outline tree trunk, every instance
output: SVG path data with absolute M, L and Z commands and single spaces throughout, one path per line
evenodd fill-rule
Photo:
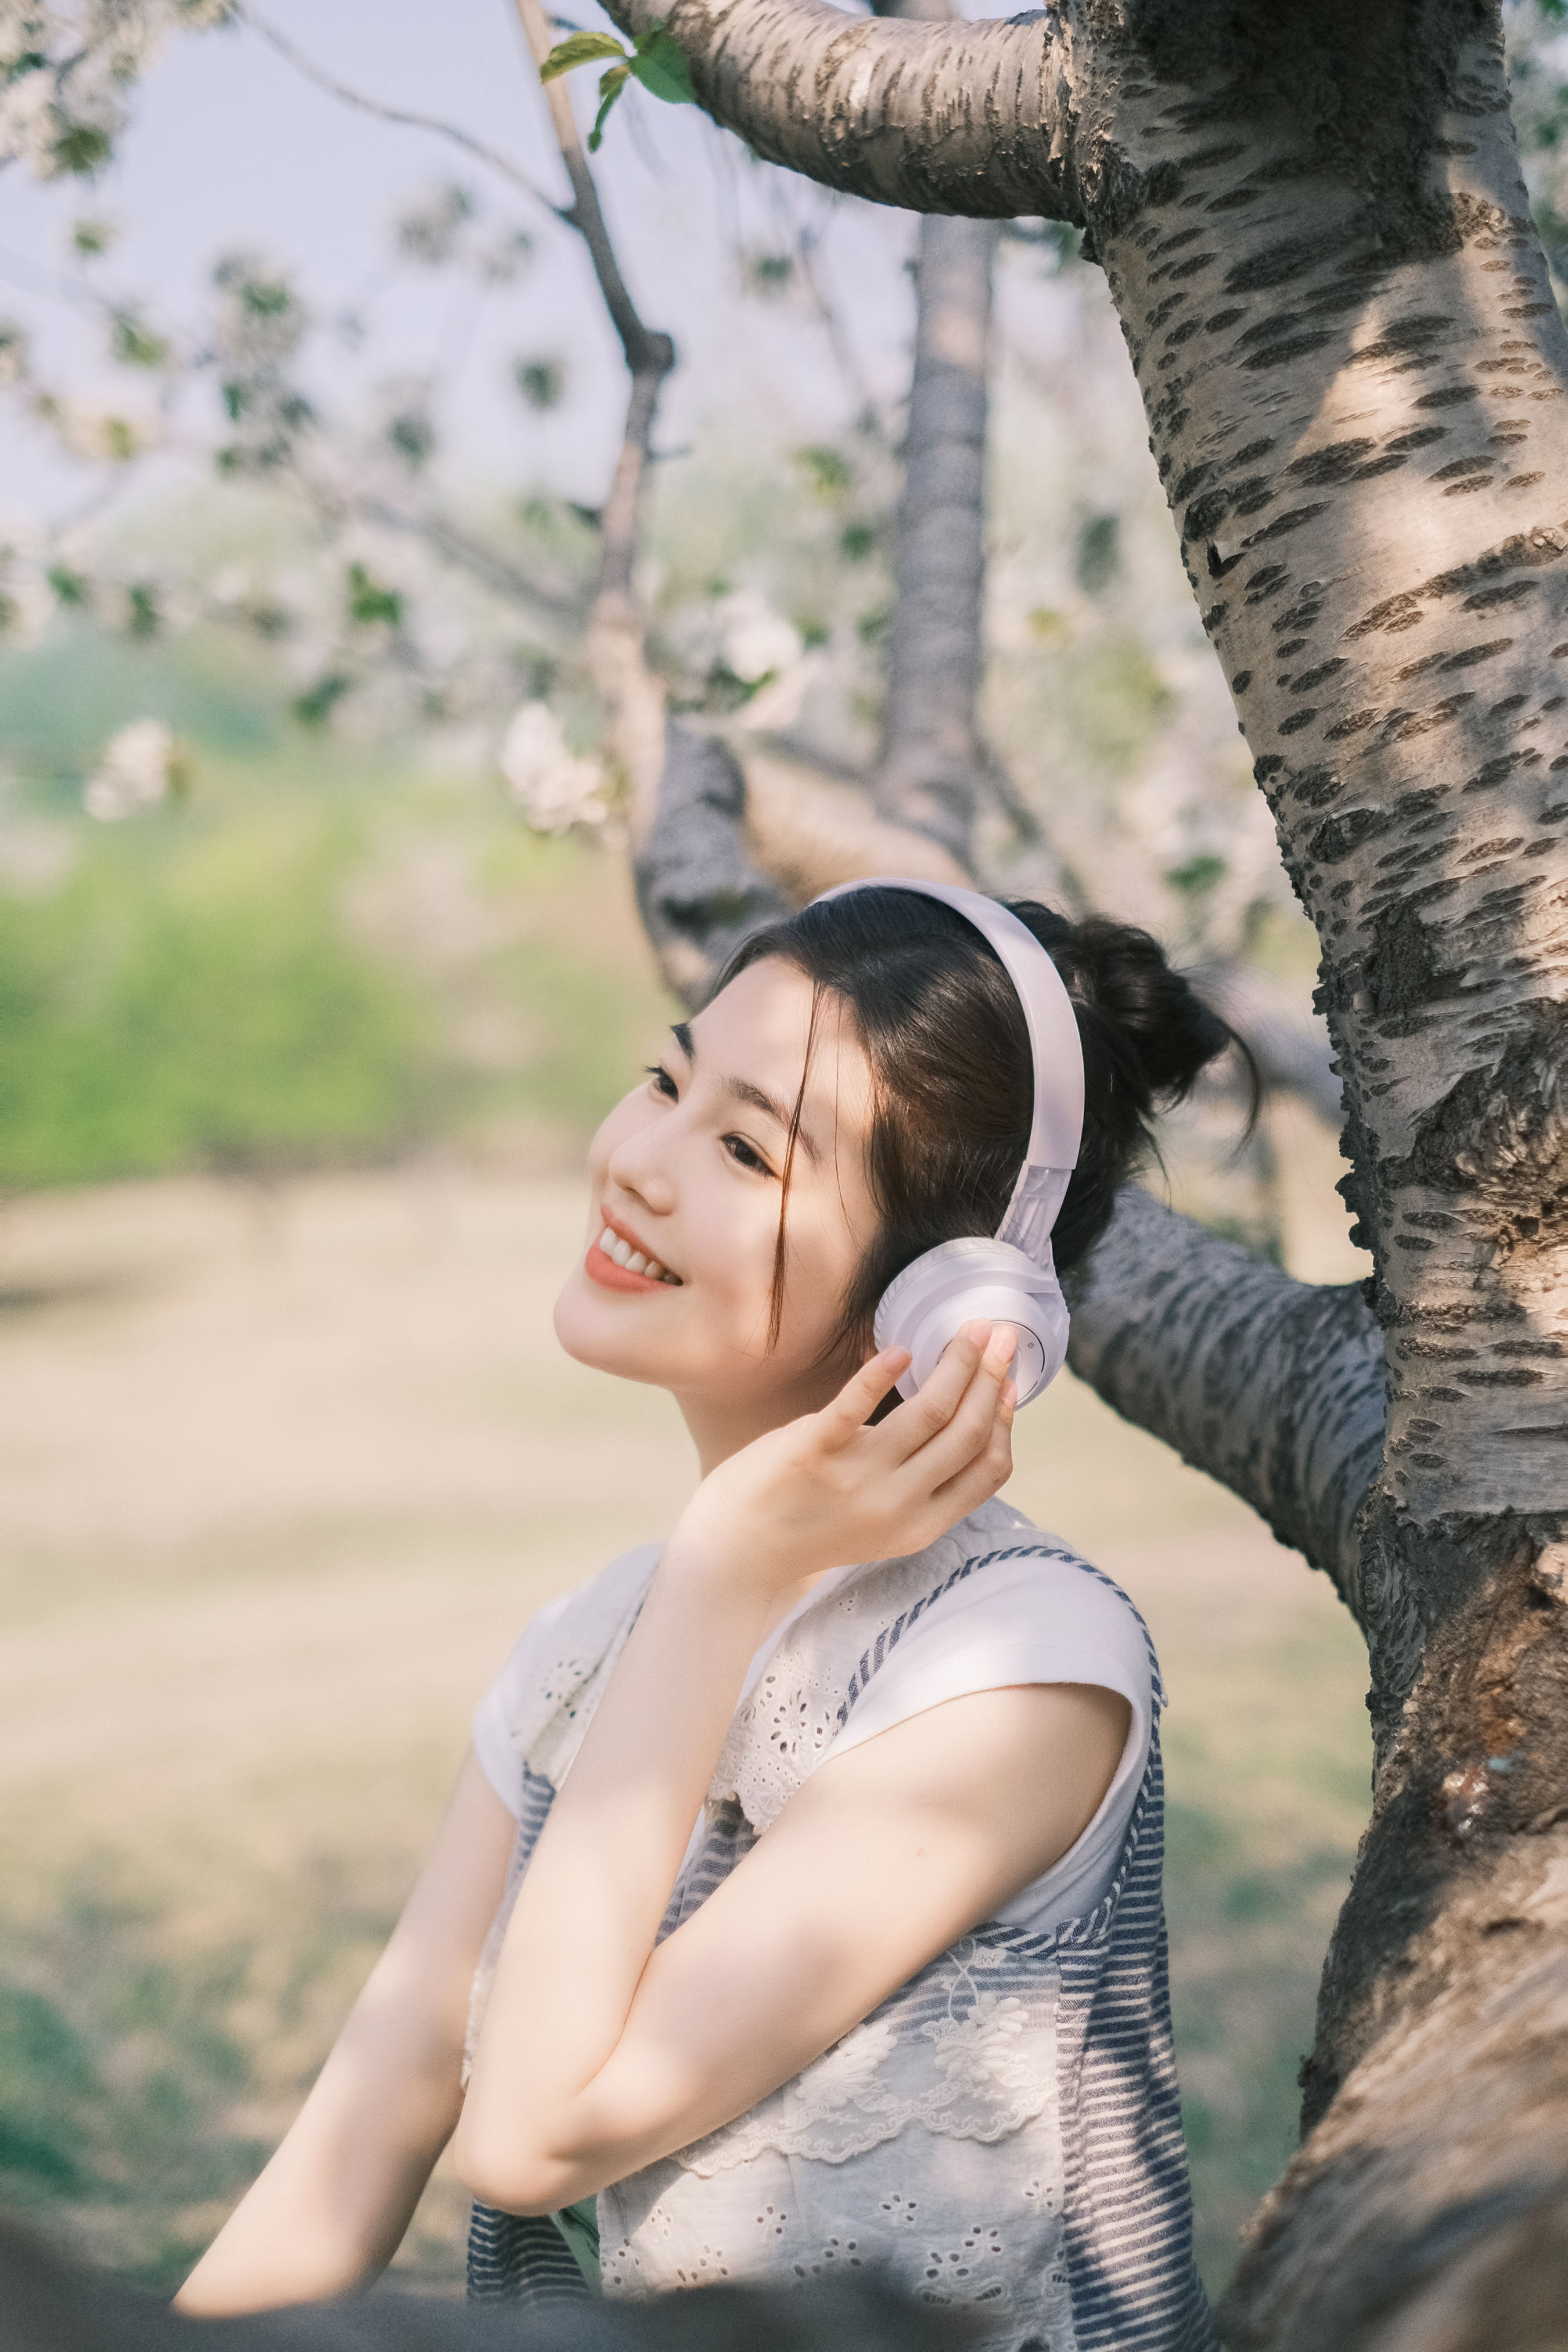
M 1352 1613 L 1362 1615 L 1358 1512 L 1378 1465 L 1384 1419 L 1384 1344 L 1360 1286 L 1309 1286 L 1162 1206 L 1138 1187 L 1128 1187 L 1110 1227 L 1081 1271 L 1067 1277 L 1072 1318 L 1068 1360 L 1073 1370 L 1129 1421 L 1153 1433 L 1251 1504 L 1279 1538 L 1329 1573 Z
M 848 20 L 810 0 L 679 0 L 671 19 L 705 102 L 763 150 L 837 186 L 937 211 L 1044 213 L 1084 225 L 1117 300 L 1188 567 L 1278 823 L 1285 862 L 1322 941 L 1321 995 L 1344 1082 L 1351 1180 L 1389 1361 L 1386 1447 L 1362 1515 L 1352 1595 L 1370 1640 L 1378 1772 L 1374 1813 L 1326 1970 L 1303 2118 L 1312 2136 L 1262 2214 L 1224 2321 L 1246 2346 L 1514 2342 L 1525 2321 L 1484 2309 L 1502 2249 L 1561 2247 L 1568 2174 L 1568 853 L 1567 347 L 1513 152 L 1496 12 L 1475 0 L 1384 0 L 1384 5 L 1076 0 L 1033 22 L 940 28 Z M 1142 1335 L 1181 1362 L 1183 1285 L 1174 1283 Z M 1320 1380 L 1354 1387 L 1363 1336 L 1322 1355 Z M 1225 1475 L 1229 1433 L 1215 1413 L 1197 1457 Z
M 973 868 L 974 824 L 984 771 L 976 708 L 984 667 L 984 499 L 992 278 L 1000 230 L 991 222 L 929 216 L 921 222 L 916 271 L 917 324 L 897 530 L 896 605 L 875 801 L 879 814 L 931 835 L 964 868 Z

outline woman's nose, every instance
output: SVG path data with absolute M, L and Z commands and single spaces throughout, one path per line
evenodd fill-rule
M 667 1152 L 663 1148 L 667 1121 L 661 1121 L 622 1139 L 611 1152 L 605 1168 L 608 1178 L 617 1189 L 639 1198 L 654 1213 L 668 1213 L 675 1206 L 675 1192 Z

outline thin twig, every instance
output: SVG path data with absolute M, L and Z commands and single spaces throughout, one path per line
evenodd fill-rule
M 553 130 L 574 194 L 567 218 L 584 241 L 603 299 L 622 346 L 631 382 L 622 443 L 610 491 L 602 510 L 599 575 L 587 635 L 590 672 L 606 707 L 608 744 L 626 781 L 633 842 L 645 842 L 656 822 L 669 743 L 663 687 L 649 667 L 634 576 L 640 539 L 642 502 L 659 395 L 677 357 L 671 338 L 644 326 L 620 271 L 564 82 L 556 77 L 542 84 Z M 542 0 L 514 0 L 521 27 L 536 68 L 542 70 L 555 43 Z
M 573 191 L 573 205 L 560 215 L 584 237 L 601 291 L 631 372 L 636 374 L 656 356 L 655 346 L 668 346 L 668 338 L 652 334 L 643 324 L 623 278 L 605 219 L 563 79 L 558 77 L 542 85 L 554 132 Z M 551 25 L 539 0 L 516 0 L 516 10 L 535 67 L 542 69 L 554 46 Z M 674 362 L 672 349 L 663 372 Z
M 561 587 L 543 583 L 535 569 L 524 569 L 446 516 L 432 512 L 420 513 L 401 508 L 387 498 L 374 493 L 354 502 L 352 511 L 383 530 L 422 540 L 441 559 L 510 603 L 531 607 L 563 624 L 582 625 L 584 604 Z
M 503 177 L 557 218 L 567 219 L 570 212 L 548 196 L 519 164 L 454 122 L 416 111 L 392 107 L 347 85 L 310 58 L 292 41 L 243 0 L 237 0 L 232 14 L 246 24 L 309 81 L 336 100 L 390 125 L 428 131 L 456 144 Z
M 558 77 L 542 85 L 555 136 L 573 190 L 573 205 L 564 216 L 582 236 L 633 380 L 622 446 L 611 489 L 602 512 L 599 598 L 630 598 L 639 534 L 641 500 L 657 406 L 663 383 L 675 364 L 675 346 L 668 336 L 643 323 L 622 276 L 563 80 Z M 535 67 L 542 69 L 554 45 L 551 25 L 540 0 L 515 0 L 517 14 Z

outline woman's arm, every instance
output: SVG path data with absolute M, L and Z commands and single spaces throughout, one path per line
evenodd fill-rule
M 955 1342 L 919 1396 L 871 1428 L 866 1420 L 906 1359 L 877 1358 L 829 1407 L 749 1445 L 709 1477 L 667 1547 L 636 1626 L 536 1849 L 501 1953 L 455 2148 L 460 2175 L 484 2200 L 518 2211 L 553 2210 L 745 2109 L 816 2055 L 933 1955 L 1036 1875 L 1077 1837 L 1110 1785 L 1125 1732 L 1125 1705 L 1110 1694 L 1047 1686 L 956 1700 L 824 1768 L 722 1890 L 655 1954 L 654 1940 L 749 1664 L 777 1594 L 837 1560 L 897 1556 L 921 1549 L 996 1490 L 1009 1473 L 1011 1333 L 976 1326 Z
M 461 1772 L 431 1853 L 390 1939 L 289 2134 L 174 2299 L 178 2309 L 195 2315 L 227 2315 L 336 2295 L 366 2283 L 394 2253 L 461 2107 L 459 2074 L 470 1984 L 480 1948 L 501 1897 L 516 1824 L 471 1753 Z
M 505 2210 L 543 2212 L 574 2201 L 731 2121 L 799 2072 L 930 1960 L 996 1910 L 1067 1852 L 1097 1812 L 1121 1759 L 1131 1711 L 1121 1694 L 1093 1685 L 1055 1685 L 991 1690 L 944 1702 L 818 1767 L 742 1864 L 645 1962 L 616 2044 L 575 2095 L 563 2096 L 553 2077 L 552 2106 L 519 2079 L 516 2103 L 475 2110 L 478 2067 L 458 2146 L 459 2170 L 475 2193 Z M 510 2049 L 526 2064 L 528 2043 L 507 2038 L 480 2052 L 493 2067 Z M 489 2040 L 502 1989 L 499 1979 L 484 2035 Z

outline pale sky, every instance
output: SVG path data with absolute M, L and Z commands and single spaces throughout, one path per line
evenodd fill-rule
M 25 320 L 50 379 L 77 391 L 104 381 L 95 333 L 61 296 L 69 223 L 85 214 L 114 219 L 124 234 L 100 273 L 102 285 L 145 301 L 152 316 L 190 317 L 216 258 L 243 246 L 293 267 L 306 298 L 325 314 L 364 306 L 377 329 L 367 356 L 317 360 L 323 390 L 437 364 L 455 388 L 449 432 L 463 470 L 483 478 L 542 480 L 592 503 L 602 496 L 619 425 L 624 380 L 582 249 L 574 237 L 441 139 L 378 123 L 314 89 L 247 27 L 177 41 L 142 83 L 117 165 L 98 183 L 39 187 L 12 167 L 0 175 L 0 310 Z M 710 431 L 798 441 L 833 429 L 848 414 L 852 395 L 822 333 L 796 300 L 769 305 L 740 295 L 733 256 L 738 243 L 783 244 L 766 226 L 772 205 L 827 224 L 822 271 L 878 394 L 895 397 L 908 364 L 910 217 L 831 198 L 760 166 L 692 109 L 670 109 L 633 89 L 612 119 L 600 161 L 600 184 L 626 274 L 647 320 L 674 332 L 684 363 L 668 394 L 660 438 L 672 448 Z M 541 99 L 507 0 L 267 0 L 270 19 L 327 69 L 387 103 L 450 117 L 562 190 Z M 469 333 L 446 283 L 400 277 L 374 300 L 386 269 L 389 223 L 412 194 L 445 178 L 472 185 L 495 220 L 517 219 L 536 234 L 536 259 L 518 283 L 490 302 L 458 368 L 449 346 Z M 56 511 L 80 498 L 89 477 L 8 417 L 0 424 L 0 507 Z M 510 387 L 510 362 L 538 353 L 567 357 L 575 396 L 551 416 L 528 412 Z M 580 113 L 593 103 L 593 74 L 575 76 Z M 578 21 L 605 22 L 584 5 Z

